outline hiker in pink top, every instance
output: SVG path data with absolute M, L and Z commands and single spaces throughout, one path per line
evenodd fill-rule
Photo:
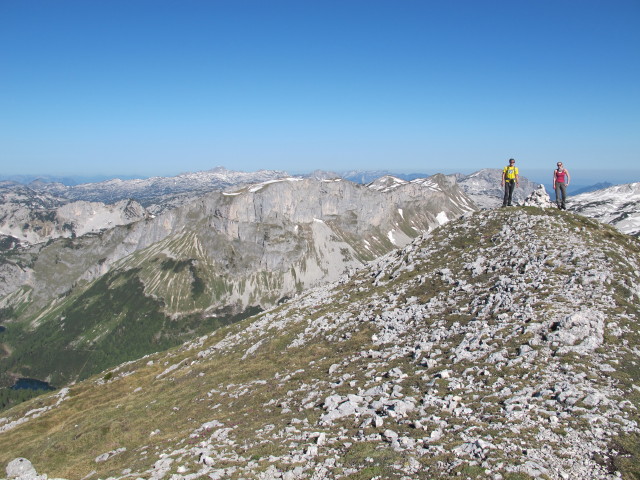
M 557 162 L 557 169 L 554 170 L 553 175 L 553 187 L 555 191 L 556 197 L 556 203 L 558 208 L 561 209 L 566 210 L 566 188 L 569 184 L 570 180 L 570 176 L 568 170 L 564 168 L 562 162 Z

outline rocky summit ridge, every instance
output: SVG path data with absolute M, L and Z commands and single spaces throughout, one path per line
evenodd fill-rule
M 640 258 L 638 240 L 585 217 L 551 209 L 526 208 L 477 211 L 441 226 L 334 283 L 309 290 L 272 309 L 189 342 L 176 349 L 119 365 L 101 374 L 4 412 L 0 422 L 0 461 L 13 479 L 23 471 L 71 479 L 263 479 L 386 478 L 410 479 L 485 478 L 494 480 L 547 479 L 636 479 L 640 473 L 640 404 L 639 333 Z

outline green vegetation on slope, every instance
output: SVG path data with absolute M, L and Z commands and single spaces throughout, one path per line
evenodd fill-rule
M 162 301 L 145 295 L 143 285 L 137 275 L 138 268 L 126 271 L 112 271 L 99 279 L 77 297 L 70 299 L 51 311 L 32 328 L 20 323 L 11 323 L 0 335 L 0 343 L 10 346 L 11 354 L 0 359 L 0 366 L 4 372 L 14 372 L 14 376 L 43 379 L 55 386 L 61 386 L 73 381 L 78 381 L 114 365 L 181 344 L 186 340 L 208 332 L 254 313 L 255 309 L 235 315 L 230 312 L 222 312 L 217 316 L 205 317 L 198 313 L 173 320 L 164 313 Z

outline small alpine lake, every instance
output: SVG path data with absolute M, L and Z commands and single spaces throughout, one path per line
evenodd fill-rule
M 48 383 L 40 380 L 28 378 L 19 378 L 16 382 L 11 388 L 13 390 L 27 389 L 34 390 L 55 390 L 55 388 Z

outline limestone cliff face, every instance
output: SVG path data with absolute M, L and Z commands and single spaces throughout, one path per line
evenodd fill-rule
M 148 293 L 163 298 L 172 314 L 205 309 L 215 309 L 232 303 L 241 309 L 249 305 L 269 306 L 279 299 L 319 282 L 334 280 L 347 269 L 364 263 L 394 248 L 403 246 L 420 233 L 475 209 L 474 205 L 458 188 L 453 177 L 438 175 L 380 190 L 342 180 L 325 181 L 293 178 L 265 182 L 231 191 L 210 193 L 187 205 L 95 234 L 57 241 L 17 254 L 3 266 L 4 271 L 14 270 L 20 262 L 31 293 L 31 313 L 53 301 L 62 302 L 58 297 L 93 281 L 113 268 L 124 269 L 138 268 Z M 96 206 L 85 201 L 61 206 L 59 215 L 87 217 L 86 211 Z M 166 267 L 167 261 L 188 263 L 192 267 L 176 272 Z M 5 295 L 19 289 L 23 284 L 13 282 L 2 291 Z M 198 299 L 189 293 L 194 284 L 198 285 Z M 133 215 L 140 215 L 144 211 L 135 209 Z
M 170 293 L 166 281 L 160 281 L 158 271 L 150 271 L 145 264 L 153 257 L 193 262 L 191 284 L 198 278 L 208 285 L 224 283 L 224 288 L 208 289 L 207 308 L 216 308 L 227 304 L 268 306 L 278 299 L 320 282 L 334 280 L 347 269 L 360 265 L 392 249 L 406 245 L 415 236 L 475 208 L 459 189 L 453 179 L 441 175 L 425 180 L 408 183 L 383 191 L 341 180 L 322 181 L 294 178 L 260 184 L 233 191 L 211 193 L 186 206 L 168 211 L 152 220 L 135 224 L 120 245 L 103 264 L 103 268 L 120 257 L 119 268 L 142 267 L 150 293 L 164 297 Z M 184 301 L 195 309 L 197 303 L 186 294 Z M 127 255 L 145 248 L 132 259 Z M 174 314 L 182 310 L 176 300 Z

